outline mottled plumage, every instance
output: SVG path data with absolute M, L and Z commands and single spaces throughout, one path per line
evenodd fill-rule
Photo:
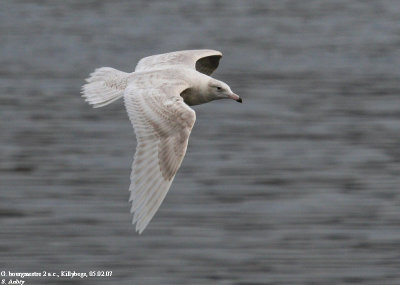
M 213 100 L 228 98 L 241 102 L 240 97 L 233 93 L 226 84 L 208 76 L 217 68 L 222 54 L 213 50 L 187 50 L 151 56 L 141 59 L 133 73 L 127 73 L 108 67 L 99 68 L 87 79 L 87 83 L 82 87 L 82 92 L 87 102 L 95 107 L 103 107 L 123 96 L 129 118 L 136 133 L 137 145 L 132 167 L 130 191 L 130 199 L 132 203 L 133 223 L 136 223 L 136 230 L 140 233 L 144 230 L 162 203 L 181 164 L 186 152 L 189 136 L 196 118 L 195 111 L 188 106 L 209 102 Z

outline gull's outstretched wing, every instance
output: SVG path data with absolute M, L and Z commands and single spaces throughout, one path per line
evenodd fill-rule
M 140 233 L 144 230 L 160 206 L 167 193 L 186 152 L 189 136 L 195 121 L 195 112 L 183 102 L 183 98 L 179 95 L 186 87 L 182 85 L 162 84 L 158 86 L 151 86 L 147 88 L 142 85 L 133 82 L 128 85 L 124 95 L 126 109 L 135 131 L 137 139 L 137 145 L 132 168 L 130 189 L 131 193 L 130 198 L 132 205 L 131 211 L 134 215 L 132 223 L 136 223 L 136 230 Z
M 212 50 L 187 50 L 183 51 L 179 51 L 155 55 L 143 58 L 139 61 L 135 69 L 135 72 L 147 71 L 179 66 L 192 68 L 204 74 L 209 75 L 218 67 L 221 56 L 222 58 L 222 53 L 218 51 Z

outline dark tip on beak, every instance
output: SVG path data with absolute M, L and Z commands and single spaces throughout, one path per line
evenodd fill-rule
M 242 103 L 242 98 L 239 97 L 236 101 L 240 103 Z

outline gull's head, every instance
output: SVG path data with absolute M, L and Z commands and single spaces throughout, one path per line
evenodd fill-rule
M 221 81 L 214 79 L 213 79 L 208 82 L 208 87 L 207 85 L 209 96 L 210 96 L 212 100 L 225 99 L 232 99 L 240 103 L 242 103 L 242 99 L 236 94 L 232 92 L 229 86 L 225 83 Z

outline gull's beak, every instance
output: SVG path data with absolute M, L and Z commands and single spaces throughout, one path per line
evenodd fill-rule
M 242 103 L 242 99 L 236 94 L 235 93 L 231 93 L 229 96 L 229 98 L 234 100 L 240 103 Z

